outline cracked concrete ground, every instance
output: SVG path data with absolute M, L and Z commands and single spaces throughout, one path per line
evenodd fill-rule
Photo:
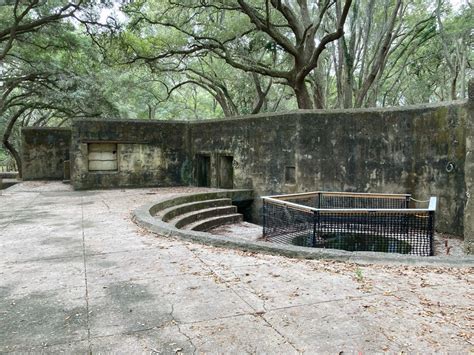
M 153 235 L 140 229 L 130 221 L 130 211 L 141 204 L 200 189 L 192 188 L 137 189 L 75 192 L 60 183 L 29 182 L 17 185 L 0 193 L 0 352 L 56 352 L 89 353 L 114 352 L 131 353 L 142 352 L 166 354 L 183 353 L 325 353 L 372 352 L 469 353 L 474 351 L 474 315 L 473 268 L 458 269 L 408 266 L 358 265 L 326 261 L 294 260 L 278 256 L 260 255 L 205 246 Z

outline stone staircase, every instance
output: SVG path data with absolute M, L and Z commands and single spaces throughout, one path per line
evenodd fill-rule
M 228 197 L 224 197 L 217 195 L 213 196 L 211 194 L 194 195 L 193 201 L 189 202 L 186 200 L 158 211 L 155 217 L 170 225 L 175 228 L 184 230 L 201 231 L 205 232 L 222 225 L 229 224 L 238 223 L 243 221 L 243 215 L 237 212 L 237 206 L 232 205 L 232 199 Z

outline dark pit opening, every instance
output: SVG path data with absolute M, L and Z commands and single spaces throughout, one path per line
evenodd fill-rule
M 315 191 L 311 192 L 264 197 L 262 213 L 264 239 L 271 242 L 283 244 L 290 244 L 308 247 L 338 249 L 350 251 L 367 251 L 406 254 L 424 256 L 433 256 L 434 221 L 436 208 L 436 196 L 424 201 L 419 201 L 412 198 L 410 194 L 395 194 Z M 410 206 L 410 201 L 416 204 Z
M 362 234 L 340 233 L 333 233 L 319 236 L 314 242 L 312 236 L 304 235 L 298 236 L 292 239 L 291 244 L 299 246 L 323 248 L 338 249 L 349 251 L 368 251 L 394 253 L 409 254 L 412 249 L 411 245 L 407 242 L 395 238 Z
M 233 205 L 237 206 L 237 212 L 243 215 L 243 221 L 255 224 L 259 224 L 258 221 L 253 218 L 253 208 L 254 200 L 252 199 L 250 200 L 236 200 L 232 201 Z

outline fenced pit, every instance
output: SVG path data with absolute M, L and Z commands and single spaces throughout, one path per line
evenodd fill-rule
M 429 256 L 433 255 L 433 247 L 434 225 L 437 200 L 434 196 L 426 201 L 419 201 L 412 198 L 410 194 L 383 194 L 361 193 L 327 192 L 318 191 L 306 193 L 282 195 L 263 197 L 263 237 L 266 241 L 283 244 L 290 244 L 307 247 L 338 249 L 350 251 L 367 251 L 382 252 Z

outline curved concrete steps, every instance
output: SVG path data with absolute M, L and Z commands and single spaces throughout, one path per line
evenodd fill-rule
M 429 258 L 410 255 L 392 254 L 368 252 L 354 252 L 332 249 L 309 248 L 300 246 L 272 243 L 261 240 L 249 240 L 231 235 L 221 235 L 200 231 L 224 224 L 231 224 L 243 217 L 238 214 L 233 214 L 207 218 L 186 225 L 181 229 L 177 228 L 172 224 L 164 221 L 160 218 L 171 210 L 177 209 L 173 216 L 178 217 L 178 213 L 190 209 L 184 205 L 211 200 L 224 199 L 231 199 L 233 203 L 240 204 L 251 202 L 253 198 L 252 190 L 223 190 L 214 192 L 195 193 L 146 204 L 134 210 L 132 214 L 133 220 L 141 227 L 163 236 L 171 236 L 208 245 L 237 249 L 247 251 L 262 252 L 270 254 L 279 254 L 294 258 L 323 259 L 355 262 L 363 265 L 375 263 L 382 264 L 413 264 L 421 266 L 434 266 L 467 267 L 473 265 L 473 256 L 465 257 L 447 258 L 443 256 L 434 256 Z M 206 201 L 204 207 L 210 208 Z
M 186 225 L 183 229 L 198 231 L 202 231 L 204 232 L 209 230 L 223 225 L 228 224 L 238 223 L 243 221 L 243 214 L 233 213 L 235 214 L 228 214 L 220 216 L 211 217 L 206 219 L 201 219 L 193 223 Z
M 177 228 L 183 228 L 188 229 L 186 226 L 196 222 L 210 218 L 216 217 L 220 217 L 237 213 L 237 207 L 232 205 L 213 207 L 204 209 L 200 209 L 178 216 L 169 222 Z
M 205 209 L 231 205 L 232 201 L 230 198 L 215 198 L 217 199 L 212 199 L 200 201 L 185 203 L 170 207 L 163 210 L 158 213 L 158 214 L 164 222 L 169 222 L 179 216 L 192 212 Z
M 231 202 L 240 203 L 253 200 L 252 190 L 224 190 L 215 192 L 200 193 L 182 196 L 163 201 L 152 205 L 148 209 L 148 213 L 156 220 L 167 225 L 171 228 L 177 230 L 200 231 L 205 231 L 228 224 L 238 223 L 243 221 L 243 215 L 237 213 L 237 207 Z

